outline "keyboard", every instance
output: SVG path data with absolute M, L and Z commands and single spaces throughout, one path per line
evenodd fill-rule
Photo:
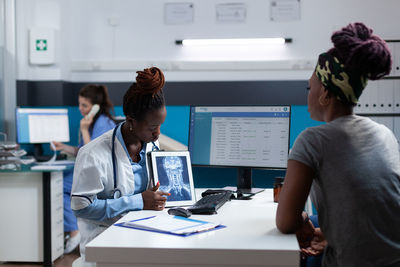
M 194 214 L 215 214 L 220 207 L 230 200 L 232 193 L 231 191 L 225 191 L 227 192 L 222 192 L 213 194 L 209 194 L 204 196 L 194 204 L 186 209 L 190 211 Z

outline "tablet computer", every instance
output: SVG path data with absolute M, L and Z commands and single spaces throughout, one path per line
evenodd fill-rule
M 148 159 L 150 162 L 149 174 L 152 179 L 154 184 L 160 183 L 159 190 L 170 193 L 171 195 L 167 197 L 166 207 L 179 206 L 188 206 L 194 204 L 196 201 L 189 151 L 153 151 L 148 153 Z

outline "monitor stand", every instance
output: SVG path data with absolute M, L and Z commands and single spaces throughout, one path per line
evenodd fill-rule
M 242 193 L 247 194 L 256 194 L 265 190 L 261 188 L 252 188 L 252 169 L 248 167 L 240 167 L 238 168 L 237 185 L 237 190 L 240 190 Z
M 35 159 L 39 162 L 44 162 L 49 161 L 52 157 L 54 155 L 44 155 L 42 143 L 36 143 L 38 144 L 34 144 L 34 148 L 33 155 Z M 63 154 L 57 154 L 56 160 L 65 160 L 67 157 L 67 155 Z

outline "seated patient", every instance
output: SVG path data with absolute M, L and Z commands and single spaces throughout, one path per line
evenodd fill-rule
M 334 33 L 331 38 L 334 47 L 319 56 L 317 65 L 309 81 L 308 109 L 312 119 L 326 122 L 326 124 L 304 130 L 298 137 L 289 155 L 288 166 L 284 185 L 280 194 L 276 220 L 278 229 L 284 233 L 297 233 L 302 252 L 308 255 L 315 255 L 324 251 L 323 266 L 400 266 L 400 162 L 399 145 L 393 133 L 385 126 L 377 123 L 368 118 L 355 115 L 353 109 L 369 80 L 377 80 L 388 74 L 391 69 L 391 56 L 387 44 L 362 23 L 354 23 Z M 313 202 L 317 209 L 320 228 L 315 229 L 303 210 L 310 189 Z

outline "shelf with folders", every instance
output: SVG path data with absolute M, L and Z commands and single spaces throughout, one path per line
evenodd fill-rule
M 362 94 L 354 111 L 358 114 L 367 115 L 382 115 L 384 114 L 388 116 L 400 116 L 400 78 L 386 78 L 381 80 L 373 81 L 369 81 L 367 86 L 364 90 Z
M 386 40 L 387 43 L 392 54 L 392 69 L 389 75 L 380 80 L 373 81 L 369 81 L 360 98 L 357 105 L 354 110 L 356 114 L 368 117 L 373 120 L 388 127 L 388 128 L 392 130 L 398 140 L 400 140 L 400 40 Z
M 400 39 L 397 40 L 386 40 L 392 55 L 392 69 L 389 75 L 380 80 L 373 81 L 369 81 L 367 86 L 364 90 L 355 109 L 355 113 L 374 116 L 375 115 L 381 116 L 380 115 L 384 114 L 388 116 L 400 116 Z

